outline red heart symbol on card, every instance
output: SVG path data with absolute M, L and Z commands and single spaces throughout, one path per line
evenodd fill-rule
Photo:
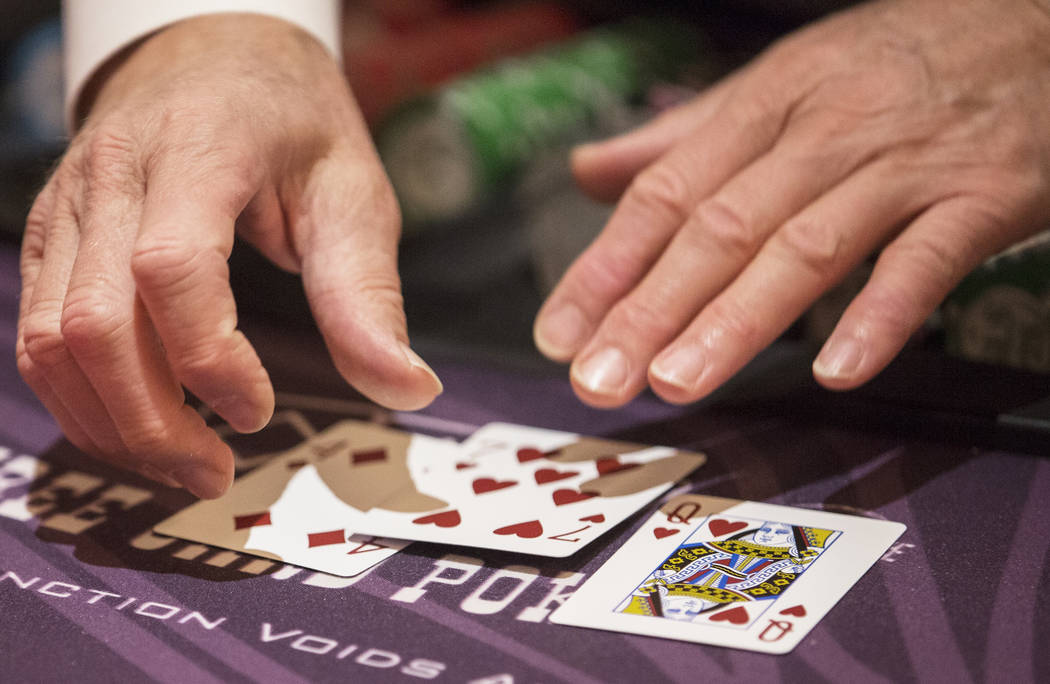
M 522 448 L 517 451 L 517 460 L 522 463 L 546 457 L 545 454 L 536 448 L 526 447 L 527 448 Z
M 800 604 L 781 610 L 779 614 L 785 615 L 789 615 L 797 617 L 803 617 L 807 615 L 807 612 L 804 606 Z
M 615 457 L 605 457 L 597 459 L 596 463 L 598 475 L 604 475 L 623 470 L 632 469 L 640 466 L 636 463 L 622 463 Z
M 543 530 L 542 526 L 538 520 L 531 520 L 533 521 L 524 522 L 499 528 L 492 531 L 498 535 L 515 535 L 519 537 L 528 539 L 535 538 L 543 534 Z
M 594 515 L 583 517 L 579 519 L 581 521 L 599 523 L 605 522 L 605 516 L 599 513 Z
M 732 522 L 722 519 L 715 519 L 710 522 L 710 530 L 713 536 L 722 536 L 746 528 L 747 522 Z
M 656 539 L 661 539 L 678 533 L 680 530 L 673 528 L 658 527 L 653 530 L 653 533 Z
M 572 477 L 580 473 L 577 471 L 561 471 L 551 468 L 541 468 L 535 472 L 535 479 L 538 484 L 542 484 Z
M 463 462 L 459 462 L 455 464 L 455 470 L 460 470 L 469 468 L 473 468 L 477 465 L 473 463 Z
M 439 527 L 445 528 L 458 526 L 461 522 L 461 517 L 457 510 L 451 510 L 443 512 L 424 516 L 414 519 L 413 523 L 422 525 L 429 524 L 433 524 Z
M 596 496 L 596 494 L 583 492 L 571 489 L 558 489 L 553 492 L 552 497 L 555 505 L 559 506 L 585 500 Z
M 513 486 L 517 484 L 517 481 L 498 481 L 492 478 L 480 478 L 473 481 L 472 486 L 475 493 L 480 494 Z
M 729 610 L 718 613 L 710 617 L 710 621 L 717 622 L 726 621 L 732 624 L 744 624 L 748 622 L 749 618 L 747 610 L 743 606 L 738 606 Z

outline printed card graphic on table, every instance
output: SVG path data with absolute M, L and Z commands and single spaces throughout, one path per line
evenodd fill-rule
M 804 509 L 696 495 L 682 495 L 663 505 L 550 619 L 556 623 L 662 637 L 774 653 L 787 653 L 798 643 L 905 530 L 902 524 Z
M 492 423 L 478 430 L 462 444 L 456 459 L 409 465 L 411 470 L 426 473 L 415 485 L 419 493 L 447 503 L 421 515 L 380 505 L 367 512 L 359 523 L 361 531 L 374 535 L 561 557 L 573 554 L 649 502 L 705 461 L 703 456 L 666 447 L 652 447 L 518 425 Z

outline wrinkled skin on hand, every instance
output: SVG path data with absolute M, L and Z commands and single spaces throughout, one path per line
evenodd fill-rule
M 185 387 L 241 431 L 257 430 L 266 424 L 274 408 L 274 391 L 255 351 L 238 329 L 227 264 L 236 232 L 282 268 L 301 273 L 311 307 L 338 370 L 368 397 L 393 408 L 414 409 L 427 404 L 442 388 L 433 373 L 408 347 L 395 258 L 400 221 L 396 202 L 338 65 L 313 39 L 282 21 L 251 15 L 214 15 L 180 22 L 138 45 L 101 85 L 86 120 L 28 215 L 21 262 L 23 281 L 17 348 L 19 370 L 74 444 L 86 452 L 205 497 L 219 496 L 229 485 L 233 473 L 232 452 L 185 402 Z
M 537 345 L 550 358 L 570 362 L 573 386 L 583 401 L 602 408 L 623 405 L 648 385 L 663 399 L 681 404 L 698 400 L 714 390 L 785 330 L 813 302 L 871 254 L 879 252 L 872 276 L 845 312 L 812 366 L 817 380 L 831 389 L 849 389 L 864 383 L 884 368 L 957 282 L 986 257 L 1047 227 L 1050 216 L 1050 4 L 1042 0 L 883 0 L 834 15 L 778 42 L 738 73 L 639 130 L 576 150 L 572 161 L 578 181 L 592 196 L 619 202 L 604 231 L 576 261 L 540 311 L 535 330 Z

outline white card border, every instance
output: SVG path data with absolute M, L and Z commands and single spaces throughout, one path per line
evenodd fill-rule
M 806 599 L 807 626 L 773 643 L 760 642 L 756 636 L 765 626 L 761 618 L 745 630 L 734 630 L 614 612 L 616 608 L 630 592 L 682 543 L 683 537 L 673 535 L 653 542 L 647 537 L 655 526 L 667 525 L 667 514 L 657 510 L 630 539 L 548 618 L 555 624 L 578 626 L 777 654 L 790 652 L 907 529 L 902 523 L 757 502 L 742 501 L 728 508 L 698 518 L 688 526 L 690 535 L 712 515 L 763 519 L 792 524 L 839 530 L 843 533 L 814 568 L 810 569 L 776 601 L 790 601 L 791 591 L 818 585 L 821 593 L 809 593 Z

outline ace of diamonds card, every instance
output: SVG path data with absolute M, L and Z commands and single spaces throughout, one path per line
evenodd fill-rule
M 662 506 L 604 565 L 551 616 L 551 622 L 774 653 L 791 651 L 906 529 L 899 523 L 790 507 L 696 495 L 683 495 Z

